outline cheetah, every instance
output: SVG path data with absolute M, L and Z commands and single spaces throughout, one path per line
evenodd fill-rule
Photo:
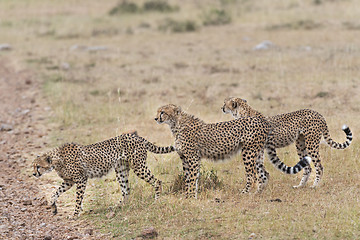
M 352 143 L 352 133 L 349 127 L 344 124 L 342 128 L 346 135 L 346 141 L 343 143 L 337 143 L 331 139 L 325 118 L 319 113 L 313 110 L 307 109 L 302 109 L 297 111 L 266 117 L 262 114 L 248 105 L 247 100 L 232 97 L 225 99 L 222 109 L 223 113 L 231 113 L 235 119 L 245 117 L 258 117 L 263 118 L 269 121 L 273 127 L 272 136 L 267 140 L 270 142 L 277 148 L 281 148 L 289 145 L 295 142 L 298 155 L 301 159 L 306 155 L 310 156 L 315 167 L 316 171 L 316 176 L 312 188 L 318 187 L 324 171 L 320 158 L 319 149 L 320 141 L 323 136 L 329 146 L 336 149 L 345 149 Z M 310 164 L 304 168 L 303 176 L 298 186 L 294 186 L 294 188 L 305 187 L 312 170 Z
M 32 165 L 34 177 L 39 177 L 45 173 L 54 169 L 63 180 L 63 182 L 51 198 L 50 204 L 54 215 L 57 213 L 56 201 L 60 195 L 68 190 L 76 183 L 76 205 L 73 217 L 78 217 L 80 212 L 87 181 L 90 178 L 99 178 L 106 175 L 114 167 L 117 180 L 121 186 L 122 196 L 120 203 L 125 203 L 130 192 L 128 177 L 130 168 L 133 170 L 136 175 L 153 186 L 155 190 L 155 199 L 159 198 L 161 191 L 161 181 L 156 178 L 150 171 L 146 165 L 147 150 L 157 154 L 162 154 L 169 153 L 176 150 L 173 146 L 163 147 L 159 147 L 139 136 L 136 132 L 121 135 L 98 143 L 87 145 L 83 145 L 75 143 L 67 143 L 44 154 L 35 158 Z
M 193 197 L 197 198 L 198 183 L 200 163 L 201 158 L 207 158 L 211 160 L 219 160 L 227 158 L 241 151 L 243 161 L 245 166 L 246 178 L 246 184 L 241 193 L 248 193 L 253 183 L 257 181 L 258 185 L 257 192 L 261 192 L 266 185 L 268 180 L 268 176 L 262 173 L 258 179 L 256 176 L 255 163 L 258 156 L 264 147 L 266 141 L 270 130 L 270 124 L 266 121 L 260 118 L 254 117 L 248 117 L 225 122 L 212 123 L 208 124 L 196 117 L 185 112 L 178 106 L 172 104 L 168 104 L 158 108 L 155 120 L 158 124 L 168 124 L 172 133 L 175 138 L 175 148 L 182 161 L 183 168 L 185 175 L 185 189 L 187 198 Z M 301 169 L 308 164 L 308 159 L 303 159 L 295 167 Z M 272 155 L 273 161 L 279 161 L 278 156 Z

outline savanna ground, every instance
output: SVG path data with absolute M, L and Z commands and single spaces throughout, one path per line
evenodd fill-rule
M 137 237 L 145 228 L 154 227 L 160 239 L 345 239 L 360 239 L 360 178 L 358 142 L 360 102 L 360 37 L 359 5 L 356 0 L 256 1 L 237 0 L 201 1 L 169 1 L 170 10 L 150 11 L 143 4 L 150 1 L 127 1 L 136 4 L 119 13 L 119 1 L 52 1 L 38 0 L 18 1 L 2 0 L 0 4 L 0 44 L 9 43 L 12 49 L 0 51 L 1 65 L 1 124 L 12 124 L 12 131 L 0 131 L 1 153 L 1 221 L 0 236 L 4 238 L 105 238 L 128 239 Z M 182 172 L 180 159 L 176 154 L 160 155 L 149 154 L 148 164 L 155 175 L 164 182 L 163 195 L 159 201 L 153 202 L 153 189 L 134 175 L 130 174 L 131 194 L 127 206 L 118 207 L 118 201 L 121 194 L 113 172 L 104 178 L 91 180 L 88 185 L 84 201 L 84 211 L 79 220 L 74 222 L 65 219 L 73 211 L 75 195 L 74 188 L 58 199 L 59 216 L 53 217 L 44 204 L 61 180 L 53 172 L 38 180 L 32 179 L 30 165 L 35 155 L 70 141 L 87 144 L 103 140 L 136 128 L 140 135 L 160 145 L 172 145 L 173 139 L 168 126 L 155 124 L 154 118 L 158 107 L 171 102 L 208 122 L 231 120 L 230 115 L 223 115 L 220 109 L 224 98 L 231 96 L 243 97 L 255 108 L 268 115 L 272 115 L 304 108 L 311 108 L 322 113 L 327 120 L 331 135 L 338 142 L 345 141 L 345 134 L 341 130 L 342 123 L 349 125 L 355 137 L 352 145 L 344 151 L 331 149 L 322 144 L 320 151 L 325 171 L 320 188 L 311 190 L 314 172 L 306 189 L 291 189 L 300 182 L 301 174 L 294 176 L 283 175 L 266 162 L 266 167 L 271 176 L 269 185 L 262 194 L 241 195 L 240 191 L 245 183 L 243 162 L 238 156 L 221 163 L 202 161 L 202 171 L 216 173 L 222 183 L 219 188 L 203 190 L 196 201 L 185 199 L 181 193 L 172 193 L 172 187 L 178 175 Z M 290 166 L 298 161 L 294 145 L 278 151 L 279 157 Z M 255 46 L 265 40 L 272 42 L 267 49 L 254 50 Z

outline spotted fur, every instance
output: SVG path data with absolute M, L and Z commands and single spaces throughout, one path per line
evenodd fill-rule
M 325 140 L 330 147 L 338 149 L 345 149 L 352 143 L 352 134 L 350 129 L 345 124 L 342 128 L 346 135 L 347 140 L 343 143 L 338 143 L 331 139 L 325 118 L 319 113 L 313 110 L 308 109 L 304 109 L 293 112 L 267 117 L 249 106 L 246 100 L 239 98 L 229 98 L 225 100 L 222 109 L 224 113 L 231 113 L 235 118 L 250 117 L 248 116 L 259 117 L 268 120 L 271 124 L 273 128 L 272 135 L 268 140 L 268 143 L 272 144 L 275 148 L 281 148 L 289 145 L 295 142 L 298 155 L 301 159 L 307 155 L 311 156 L 313 162 L 316 170 L 316 176 L 312 187 L 317 187 L 323 174 L 323 167 L 320 160 L 319 147 L 321 138 L 324 137 Z M 304 168 L 304 173 L 299 185 L 294 187 L 302 187 L 306 185 L 311 172 L 311 168 L 310 165 Z
M 175 148 L 182 161 L 186 182 L 186 191 L 187 197 L 196 197 L 200 163 L 201 158 L 206 158 L 216 160 L 227 158 L 241 151 L 246 173 L 246 185 L 242 192 L 245 193 L 249 192 L 251 186 L 258 180 L 258 191 L 262 190 L 268 181 L 268 177 L 265 173 L 264 165 L 261 166 L 264 174 L 260 175 L 258 179 L 256 177 L 256 160 L 259 154 L 263 149 L 270 130 L 270 124 L 266 121 L 260 118 L 252 117 L 248 117 L 225 122 L 211 123 L 209 124 L 181 110 L 179 106 L 169 104 L 158 108 L 155 120 L 160 124 L 164 123 L 169 125 L 175 140 Z M 274 159 L 278 157 L 274 155 Z
M 75 217 L 79 215 L 87 181 L 90 178 L 101 177 L 105 175 L 114 167 L 117 180 L 121 187 L 123 201 L 126 201 L 130 191 L 128 179 L 130 167 L 136 175 L 150 184 L 155 188 L 155 199 L 158 198 L 161 192 L 161 181 L 154 177 L 146 165 L 147 151 L 159 154 L 163 154 L 171 152 L 175 150 L 173 146 L 165 147 L 159 147 L 134 133 L 128 133 L 100 142 L 86 146 L 75 143 L 67 143 L 44 154 L 36 158 L 33 162 L 34 176 L 39 177 L 43 174 L 54 169 L 57 173 L 64 181 L 52 196 L 50 202 L 54 214 L 57 213 L 56 201 L 59 196 L 76 184 L 76 205 L 74 213 Z

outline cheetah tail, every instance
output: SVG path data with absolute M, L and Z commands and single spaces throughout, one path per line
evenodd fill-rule
M 333 148 L 338 149 L 344 149 L 348 147 L 351 143 L 353 138 L 352 133 L 350 129 L 347 125 L 343 125 L 342 129 L 345 133 L 346 135 L 346 141 L 342 143 L 338 143 L 331 139 L 327 125 L 325 128 L 323 134 L 325 140 L 328 145 Z
M 291 167 L 288 166 L 280 160 L 276 154 L 275 148 L 269 147 L 269 145 L 267 149 L 266 149 L 271 163 L 278 169 L 282 172 L 288 174 L 295 174 L 302 170 L 305 167 L 309 165 L 311 161 L 311 157 L 306 156 L 298 162 L 295 166 Z
M 175 147 L 173 146 L 159 147 L 145 139 L 143 139 L 145 145 L 148 151 L 158 154 L 164 154 L 169 153 L 175 151 Z

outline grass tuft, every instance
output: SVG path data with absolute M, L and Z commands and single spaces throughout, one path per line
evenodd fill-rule
M 211 9 L 211 10 L 203 15 L 203 23 L 205 26 L 214 25 L 223 25 L 231 23 L 232 19 L 230 13 L 223 9 Z
M 167 1 L 159 0 L 154 0 L 146 1 L 143 5 L 142 7 L 137 5 L 136 3 L 130 2 L 129 2 L 125 0 L 119 3 L 109 11 L 109 15 L 135 14 L 141 13 L 152 12 L 169 13 L 179 11 L 180 8 L 178 6 L 174 6 L 170 5 Z
M 160 31 L 167 32 L 178 33 L 189 32 L 193 32 L 199 29 L 195 21 L 191 20 L 175 20 L 170 18 L 166 18 L 159 24 L 158 28 Z
M 152 0 L 144 3 L 143 7 L 143 11 L 148 12 L 152 11 L 157 12 L 165 13 L 179 11 L 179 7 L 170 5 L 167 1 L 159 0 Z
M 219 178 L 216 170 L 212 169 L 211 170 L 201 169 L 200 171 L 200 175 L 198 183 L 199 193 L 201 192 L 205 192 L 207 190 L 213 190 L 220 189 L 223 187 L 223 183 Z M 185 176 L 183 172 L 179 174 L 178 174 L 173 181 L 172 185 L 170 187 L 170 192 L 173 193 L 185 193 Z
M 266 30 L 311 30 L 318 29 L 322 27 L 322 24 L 321 24 L 309 19 L 305 19 L 307 20 L 300 20 L 293 22 L 277 24 L 269 26 L 266 27 Z
M 109 11 L 109 15 L 114 15 L 131 14 L 137 13 L 141 10 L 139 7 L 136 3 L 129 2 L 125 0 L 120 3 L 119 3 Z

